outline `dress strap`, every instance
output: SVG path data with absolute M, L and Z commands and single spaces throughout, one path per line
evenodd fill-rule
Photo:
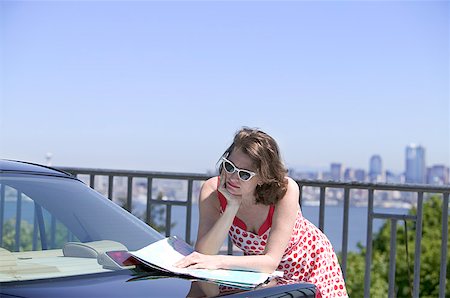
M 271 228 L 273 215 L 275 209 L 275 205 L 270 205 L 270 209 L 269 210 L 268 215 L 265 221 L 261 226 L 258 231 L 258 235 L 262 235 L 263 234 L 270 228 Z
M 220 203 L 221 211 L 224 212 L 226 208 L 227 202 L 227 201 L 223 194 L 217 189 L 218 198 Z M 219 187 L 220 183 L 220 175 L 218 178 L 218 183 L 217 188 Z

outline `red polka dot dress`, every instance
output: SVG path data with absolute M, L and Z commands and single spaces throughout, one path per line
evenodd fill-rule
M 302 216 L 301 211 L 298 211 L 295 224 L 291 238 L 280 263 L 277 270 L 284 272 L 283 277 L 279 278 L 278 284 L 286 284 L 298 282 L 306 282 L 315 284 L 319 291 L 318 297 L 348 297 L 343 277 L 339 263 L 333 248 L 327 237 L 314 225 Z M 244 252 L 244 255 L 254 255 L 263 254 L 270 231 L 275 206 L 271 205 L 268 216 L 260 228 L 257 234 L 247 231 L 245 223 L 236 216 L 231 227 L 230 226 L 229 234 L 234 244 Z M 222 212 L 226 207 L 226 199 L 219 191 L 218 194 Z

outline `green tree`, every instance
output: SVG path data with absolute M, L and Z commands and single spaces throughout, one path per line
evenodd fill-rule
M 439 285 L 441 246 L 442 234 L 441 236 L 442 222 L 442 198 L 439 196 L 433 196 L 424 203 L 423 210 L 423 225 L 421 246 L 420 267 L 420 297 L 438 297 L 439 293 Z M 408 222 L 406 226 L 407 228 L 407 233 L 405 233 L 405 226 L 403 225 L 397 228 L 398 237 L 397 246 L 405 248 L 408 244 L 408 256 L 405 249 L 397 251 L 397 257 L 396 284 L 398 288 L 398 297 L 409 297 L 412 290 L 413 266 L 415 253 L 414 249 L 415 233 L 416 227 L 414 222 Z M 450 298 L 450 285 L 448 276 L 450 267 L 450 261 L 447 257 L 446 271 L 447 269 L 446 294 Z M 414 207 L 409 214 L 417 215 L 417 211 Z M 408 271 L 408 264 L 406 257 L 409 259 L 409 275 Z M 447 252 L 450 247 L 449 243 L 447 243 Z
M 352 252 L 349 253 L 347 259 L 348 264 L 347 268 L 346 283 L 348 293 L 350 297 L 364 297 L 364 286 L 365 260 L 366 252 L 365 248 L 359 245 L 360 253 Z M 388 290 L 388 281 L 386 277 L 388 276 L 388 260 L 389 256 L 374 250 L 371 268 L 371 278 L 370 297 L 386 297 Z
M 13 218 L 8 220 L 4 223 L 3 230 L 3 240 L 2 247 L 10 251 L 15 251 L 15 240 L 16 230 L 15 226 L 16 224 L 16 220 L 17 219 Z M 33 227 L 31 224 L 24 220 L 22 220 L 20 226 L 20 244 L 19 251 L 32 251 Z
M 423 207 L 423 219 L 421 249 L 420 288 L 419 297 L 438 297 L 439 291 L 440 258 L 441 252 L 442 198 L 439 196 L 433 196 L 424 202 Z M 396 285 L 396 293 L 397 297 L 410 297 L 412 292 L 413 272 L 414 272 L 415 236 L 416 227 L 415 222 L 409 221 L 406 224 L 406 230 L 404 224 L 399 222 L 397 230 L 396 273 L 395 279 Z M 387 221 L 380 230 L 374 237 L 373 244 L 373 256 L 371 270 L 371 286 L 370 291 L 371 297 L 386 297 L 388 289 L 388 279 L 390 244 L 390 221 Z M 347 286 L 350 297 L 362 297 L 364 292 L 364 271 L 366 248 L 359 244 L 359 252 L 355 253 L 349 253 L 347 271 Z M 450 267 L 450 262 L 448 258 L 447 265 L 446 297 L 450 297 L 450 285 L 448 276 Z M 417 210 L 414 208 L 410 210 L 409 214 L 413 215 L 417 215 Z M 408 246 L 408 253 L 405 251 Z M 449 250 L 450 244 L 446 249 Z
M 48 245 L 48 249 L 57 248 L 61 248 L 67 242 L 68 234 L 68 229 L 61 223 L 57 221 L 55 231 L 55 243 L 51 243 L 51 232 L 50 225 L 51 223 L 49 218 L 45 218 L 45 228 L 46 238 Z M 10 251 L 15 251 L 16 243 L 16 218 L 11 218 L 4 223 L 3 230 L 3 240 L 2 247 Z M 32 240 L 33 242 L 33 225 L 25 220 L 21 220 L 20 229 L 20 240 L 19 251 L 31 251 L 33 248 Z M 37 249 L 41 249 L 40 233 L 38 233 L 37 238 Z M 74 237 L 76 241 L 76 237 L 74 236 Z

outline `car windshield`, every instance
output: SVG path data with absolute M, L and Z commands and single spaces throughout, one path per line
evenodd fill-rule
M 99 264 L 98 257 L 106 251 L 129 250 L 137 250 L 164 237 L 143 222 L 78 180 L 69 178 L 40 175 L 12 174 L 0 174 L 0 282 L 35 279 L 103 272 L 112 269 Z

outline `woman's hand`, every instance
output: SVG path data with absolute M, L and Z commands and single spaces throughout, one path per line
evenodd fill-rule
M 225 197 L 227 201 L 227 205 L 235 205 L 240 206 L 240 205 L 242 201 L 242 196 L 239 195 L 239 196 L 231 194 L 226 187 L 226 176 L 223 169 L 222 168 L 222 173 L 221 173 L 219 178 L 220 182 L 218 189 L 224 196 Z
M 196 252 L 194 252 L 189 255 L 174 264 L 175 267 L 183 268 L 204 269 L 218 269 L 222 268 L 222 264 L 220 256 L 216 255 L 207 255 Z

